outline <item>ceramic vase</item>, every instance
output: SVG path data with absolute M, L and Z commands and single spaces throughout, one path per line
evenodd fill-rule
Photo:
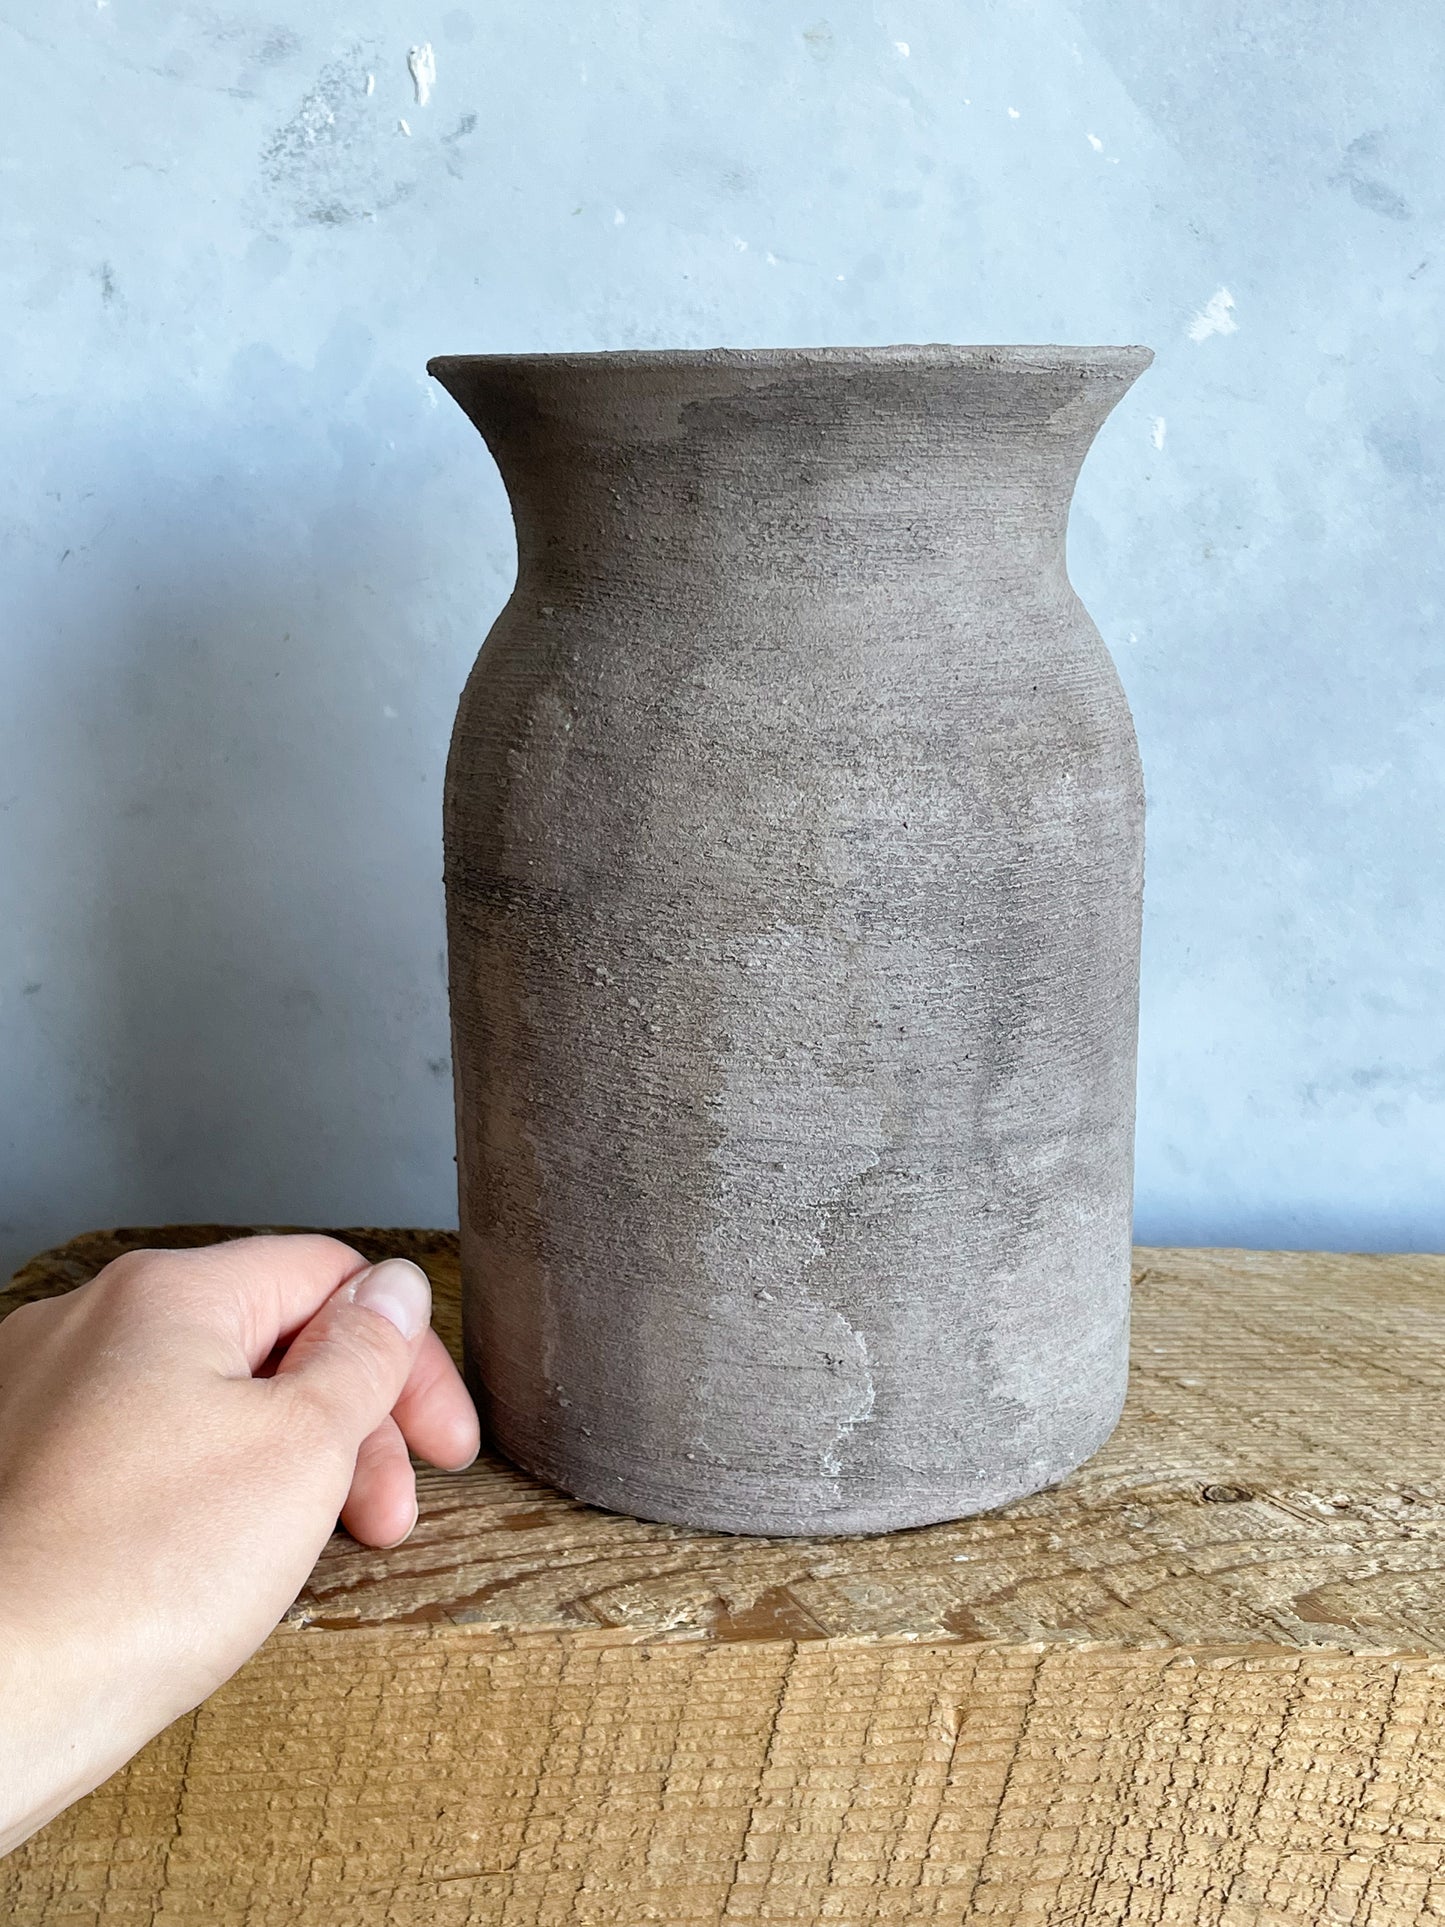
M 590 1503 L 652 1519 L 760 1534 L 873 1532 L 970 1514 L 1055 1483 L 1102 1444 L 1119 1415 L 1126 1373 L 1143 803 L 1134 729 L 1112 660 L 1065 572 L 1065 532 L 1074 480 L 1097 429 L 1152 357 L 1141 347 L 936 347 L 441 357 L 429 367 L 483 434 L 509 492 L 517 533 L 518 578 L 461 698 L 446 778 L 445 845 L 468 1372 L 495 1441 L 518 1465 Z

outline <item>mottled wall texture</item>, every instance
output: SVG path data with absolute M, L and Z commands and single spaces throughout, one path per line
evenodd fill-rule
M 1083 472 L 1070 529 L 1072 575 L 1116 657 L 1137 718 L 1150 802 L 1138 1152 L 1138 1232 L 1146 1240 L 1429 1249 L 1445 1245 L 1445 713 L 1440 103 L 1445 17 L 1425 1 L 1190 7 L 1177 0 L 718 0 L 494 0 L 484 8 L 368 0 L 72 0 L 46 7 L 0 3 L 3 340 L 0 716 L 0 1262 L 88 1224 L 193 1218 L 450 1223 L 455 1209 L 440 871 L 440 775 L 457 692 L 513 570 L 506 501 L 479 439 L 422 370 L 433 352 L 913 341 L 1150 342 L 1159 360 L 1108 423 Z

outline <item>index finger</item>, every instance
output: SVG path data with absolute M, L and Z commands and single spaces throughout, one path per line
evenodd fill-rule
M 254 1374 L 278 1346 L 287 1342 L 343 1284 L 368 1267 L 369 1261 L 343 1241 L 318 1233 L 252 1235 L 209 1246 L 146 1254 L 175 1274 L 175 1308 L 216 1333 L 235 1363 Z

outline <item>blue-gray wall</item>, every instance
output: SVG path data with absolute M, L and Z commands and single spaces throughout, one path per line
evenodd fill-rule
M 196 1218 L 443 1223 L 454 1216 L 439 866 L 439 779 L 455 696 L 512 568 L 506 505 L 479 439 L 422 372 L 433 351 L 949 340 L 1151 342 L 1159 360 L 1106 427 L 1080 483 L 1070 541 L 1074 578 L 1114 651 L 1137 715 L 1151 802 L 1138 1159 L 1139 1235 L 1150 1240 L 1439 1249 L 1445 1243 L 1443 458 L 1441 102 L 1445 17 L 1425 0 L 1256 7 L 1047 0 L 719 0 L 499 0 L 474 8 L 367 0 L 72 0 L 44 8 L 2 0 L 4 388 L 0 537 L 5 627 L 0 674 L 0 1262 L 90 1224 Z M 407 52 L 430 44 L 437 78 L 421 105 Z

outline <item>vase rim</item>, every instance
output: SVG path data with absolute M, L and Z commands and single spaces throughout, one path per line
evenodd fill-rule
M 770 348 L 635 349 L 439 355 L 427 360 L 427 373 L 439 378 L 461 370 L 506 369 L 648 370 L 717 368 L 801 370 L 811 367 L 916 367 L 978 372 L 1065 373 L 1134 379 L 1154 361 L 1153 349 L 1139 344 L 1068 345 L 1052 344 L 991 345 L 936 343 L 920 344 Z

